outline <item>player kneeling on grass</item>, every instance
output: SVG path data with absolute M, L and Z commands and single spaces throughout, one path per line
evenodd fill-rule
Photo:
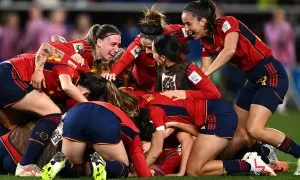
M 64 175 L 68 174 L 74 177 L 74 173 L 77 177 L 83 174 L 83 163 L 85 163 L 84 154 L 88 145 L 91 145 L 96 152 L 92 154 L 91 159 L 93 170 L 93 175 L 96 180 L 101 179 L 127 177 L 129 170 L 129 159 L 126 150 L 127 148 L 130 158 L 135 166 L 137 173 L 140 177 L 151 177 L 150 169 L 147 166 L 141 145 L 141 142 L 138 136 L 139 132 L 133 121 L 127 116 L 134 116 L 137 112 L 137 100 L 128 94 L 118 89 L 109 81 L 95 74 L 84 78 L 79 79 L 90 88 L 87 89 L 93 90 L 88 97 L 89 100 L 100 100 L 98 101 L 82 103 L 74 107 L 69 111 L 64 119 L 63 135 L 62 152 L 56 154 L 50 162 L 42 170 L 41 176 L 43 180 L 53 179 L 60 170 Z

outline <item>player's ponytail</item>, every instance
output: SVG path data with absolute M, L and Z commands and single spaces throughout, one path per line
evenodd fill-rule
M 144 11 L 144 17 L 145 18 L 141 19 L 139 23 L 141 32 L 141 36 L 146 36 L 144 37 L 148 38 L 152 36 L 157 36 L 162 34 L 163 33 L 163 29 L 166 25 L 166 17 L 163 13 L 162 11 L 156 10 L 155 9 L 153 5 L 150 9 L 146 9 L 146 11 Z
M 88 95 L 87 99 L 90 101 L 103 101 L 108 102 L 119 108 L 127 114 L 128 116 L 133 117 L 137 114 L 138 110 L 138 99 L 131 95 L 123 91 L 118 89 L 113 83 L 98 75 L 94 73 L 90 72 L 88 73 L 84 73 L 80 74 L 80 76 L 79 85 L 84 87 L 87 88 L 90 92 Z
M 195 1 L 191 2 L 184 7 L 183 12 L 189 12 L 193 14 L 193 16 L 197 17 L 199 21 L 202 17 L 206 18 L 207 22 L 207 29 L 209 33 L 215 31 L 215 23 L 216 15 L 215 10 L 216 12 L 216 7 L 214 3 L 210 0 L 198 0 L 200 1 Z
M 107 99 L 110 103 L 119 108 L 126 113 L 129 117 L 133 117 L 137 115 L 138 111 L 138 99 L 130 94 L 119 89 L 111 82 L 109 81 L 108 80 L 106 84 L 107 88 Z

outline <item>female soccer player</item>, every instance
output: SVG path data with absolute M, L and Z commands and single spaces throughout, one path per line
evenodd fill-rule
M 180 43 L 185 44 L 189 39 L 182 25 L 174 24 L 167 25 L 165 21 L 166 16 L 161 12 L 153 8 L 146 10 L 144 14 L 144 18 L 140 22 L 140 26 L 141 32 L 129 46 L 119 60 L 113 65 L 109 74 L 105 74 L 104 77 L 110 80 L 114 79 L 113 80 L 133 62 L 134 64 L 132 73 L 135 80 L 139 88 L 147 90 L 154 90 L 155 81 L 156 75 L 156 63 L 152 56 L 151 46 L 154 39 L 158 36 L 162 34 L 171 34 L 177 37 Z
M 64 119 L 62 153 L 58 153 L 49 164 L 44 167 L 41 175 L 43 179 L 53 179 L 62 168 L 64 173 L 81 175 L 84 161 L 85 163 L 84 154 L 87 147 L 90 144 L 96 152 L 92 155 L 93 175 L 95 179 L 101 179 L 106 178 L 106 171 L 108 178 L 127 177 L 129 170 L 129 159 L 125 147 L 128 149 L 128 153 L 134 165 L 137 172 L 140 177 L 150 177 L 151 173 L 146 163 L 139 137 L 139 132 L 132 120 L 128 117 L 133 117 L 137 112 L 137 99 L 122 91 L 116 88 L 111 82 L 100 76 L 87 74 L 87 77 L 81 79 L 82 83 L 88 89 L 92 90 L 88 96 L 88 100 L 98 100 L 93 102 L 81 103 L 74 107 L 69 111 Z
M 215 176 L 226 175 L 225 170 L 228 173 L 239 173 L 243 172 L 272 175 L 276 175 L 272 169 L 265 164 L 257 154 L 253 153 L 247 154 L 243 160 L 215 160 L 218 155 L 225 149 L 233 135 L 237 126 L 238 119 L 233 107 L 221 100 L 208 100 L 208 101 L 199 99 L 177 100 L 175 101 L 172 99 L 159 93 L 153 93 L 151 94 L 143 94 L 139 103 L 139 107 L 146 107 L 149 111 L 149 117 L 155 126 L 156 130 L 153 134 L 151 142 L 151 146 L 146 156 L 148 167 L 156 161 L 163 149 L 164 140 L 166 132 L 166 123 L 173 122 L 180 123 L 180 126 L 169 125 L 169 127 L 179 128 L 193 135 L 197 136 L 194 147 L 189 143 L 189 139 L 185 136 L 181 141 L 182 158 L 179 172 L 176 176 L 184 176 L 187 169 L 187 175 L 210 175 Z M 199 131 L 194 132 L 188 125 L 194 125 L 198 127 Z M 201 170 L 195 173 L 195 169 L 199 169 Z
M 34 113 L 41 117 L 37 121 L 35 128 L 32 131 L 30 141 L 28 144 L 21 162 L 18 164 L 15 175 L 18 176 L 39 176 L 39 170 L 35 163 L 36 159 L 46 143 L 49 141 L 49 138 L 61 119 L 61 111 L 59 108 L 51 99 L 63 99 L 68 96 L 80 102 L 88 101 L 82 94 L 79 89 L 75 86 L 79 78 L 79 72 L 84 72 L 89 71 L 89 68 L 85 66 L 82 67 L 63 52 L 47 44 L 43 44 L 36 54 L 24 54 L 19 56 L 19 57 L 8 60 L 0 64 L 0 83 L 5 84 L 6 88 L 1 88 L 0 93 L 0 108 L 2 109 L 8 107 L 18 110 Z M 44 71 L 46 78 L 46 82 L 47 88 L 44 88 L 40 91 L 33 89 L 29 82 L 32 75 L 37 65 L 35 62 L 39 62 L 41 61 L 46 62 Z
M 195 39 L 199 39 L 202 43 L 204 47 L 202 54 L 202 67 L 206 75 L 210 75 L 219 69 L 229 61 L 236 65 L 240 68 L 245 71 L 247 81 L 238 96 L 235 108 L 239 118 L 239 125 L 237 135 L 240 139 L 233 147 L 244 144 L 243 142 L 249 141 L 248 133 L 252 138 L 272 145 L 284 152 L 293 155 L 298 161 L 299 172 L 294 173 L 300 176 L 300 146 L 289 137 L 280 131 L 265 127 L 278 105 L 282 103 L 288 88 L 288 80 L 287 75 L 282 65 L 273 57 L 270 49 L 245 25 L 234 17 L 227 16 L 216 19 L 215 12 L 215 6 L 211 0 L 202 0 L 189 3 L 184 9 L 182 13 L 182 20 L 186 29 Z M 213 63 L 211 58 L 214 54 L 217 56 Z
M 88 63 L 88 65 L 92 70 L 94 72 L 101 73 L 101 69 L 98 69 L 98 64 L 104 63 L 109 63 L 117 53 L 119 51 L 119 47 L 121 43 L 121 33 L 114 25 L 106 24 L 101 25 L 97 24 L 92 26 L 89 31 L 85 39 L 81 40 L 78 40 L 67 42 L 59 40 L 60 42 L 55 43 L 51 43 L 51 45 L 64 52 L 69 56 L 76 60 L 79 64 L 83 65 L 85 59 Z M 34 88 L 40 89 L 44 86 L 45 88 L 45 80 L 42 71 L 44 67 L 43 65 L 44 61 L 39 61 L 41 62 L 36 62 L 37 64 L 35 71 L 31 79 L 31 82 Z

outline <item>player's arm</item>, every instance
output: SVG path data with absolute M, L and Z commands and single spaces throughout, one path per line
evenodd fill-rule
M 205 56 L 207 57 L 202 57 L 201 60 L 201 71 L 204 72 L 208 69 L 211 64 L 212 64 L 213 60 L 211 56 Z
M 173 128 L 180 129 L 180 130 L 193 135 L 193 136 L 197 136 L 198 135 L 198 131 L 196 126 L 192 124 L 188 124 L 180 122 L 166 122 L 166 128 Z
M 42 84 L 45 89 L 46 87 L 45 78 L 43 73 L 44 65 L 48 57 L 55 52 L 59 57 L 60 59 L 64 54 L 63 52 L 55 48 L 49 44 L 47 43 L 43 43 L 40 47 L 36 53 L 35 58 L 35 70 L 31 78 L 31 82 L 30 82 L 35 89 L 42 90 Z
M 62 90 L 70 97 L 79 102 L 79 103 L 83 102 L 87 102 L 88 100 L 86 98 L 80 91 L 72 82 L 72 79 L 70 75 L 66 74 L 61 74 L 58 76 L 59 78 Z
M 113 64 L 109 73 L 101 75 L 105 78 L 111 81 L 111 80 L 115 80 L 117 76 L 119 76 L 129 65 L 130 64 L 137 58 L 140 52 L 139 41 L 139 37 L 137 37 L 128 47 L 122 55 L 118 61 L 117 61 Z
M 239 37 L 239 33 L 237 32 L 231 32 L 225 36 L 224 47 L 213 62 L 212 63 L 205 72 L 205 75 L 209 76 L 210 75 L 219 69 L 231 59 L 234 55 L 235 54 L 238 41 Z
M 149 167 L 156 161 L 163 149 L 163 145 L 165 137 L 165 127 L 164 120 L 166 115 L 164 110 L 161 108 L 156 106 L 152 106 L 148 108 L 149 110 L 149 117 L 152 121 L 153 122 L 155 127 L 156 127 L 156 131 L 152 134 L 151 145 L 151 146 L 146 156 L 146 160 L 147 164 Z
M 143 151 L 141 141 L 138 135 L 137 135 L 133 138 L 132 142 L 129 145 L 129 153 L 132 161 L 135 167 L 135 169 L 139 177 L 151 177 L 151 173 L 149 168 L 147 165 Z
M 187 162 L 193 145 L 194 141 L 191 134 L 184 132 L 180 132 L 177 134 L 177 138 L 181 145 L 181 162 L 179 172 L 176 174 L 174 175 L 179 176 L 184 176 L 186 172 Z

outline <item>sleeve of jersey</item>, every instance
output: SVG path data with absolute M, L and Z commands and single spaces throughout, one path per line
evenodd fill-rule
M 187 75 L 188 79 L 190 82 L 197 90 L 186 90 L 186 95 L 188 99 L 198 98 L 199 99 L 220 99 L 221 97 L 221 95 L 219 91 L 212 81 L 205 75 L 204 74 L 197 65 L 193 64 L 192 64 L 188 66 L 187 71 Z
M 67 65 L 58 65 L 58 66 L 53 69 L 53 70 L 56 74 L 58 76 L 62 74 L 70 75 L 71 77 L 72 78 L 73 78 L 76 72 L 76 70 L 71 67 Z
M 71 57 L 73 55 L 76 53 L 72 45 L 72 43 L 67 42 L 65 43 L 50 43 L 50 45 L 51 45 L 58 49 L 62 51 L 66 54 Z
M 129 151 L 131 159 L 134 165 L 138 175 L 140 176 L 138 177 L 151 177 L 151 173 L 150 170 L 147 165 L 144 154 L 143 153 L 142 144 L 141 146 L 141 141 L 138 135 L 136 136 L 135 136 L 129 146 Z
M 240 32 L 239 24 L 240 22 L 235 18 L 231 16 L 226 16 L 223 20 L 221 26 L 222 31 L 225 35 L 225 36 L 230 33 L 233 32 Z
M 165 125 L 165 119 L 166 115 L 165 111 L 161 108 L 157 106 L 150 105 L 148 108 L 149 112 L 149 117 L 152 121 L 156 129 L 162 127 L 166 126 Z
M 122 73 L 123 70 L 138 57 L 141 49 L 140 50 L 139 43 L 139 38 L 137 37 L 128 47 L 117 62 L 114 63 L 110 71 L 110 73 L 113 73 L 117 76 Z

